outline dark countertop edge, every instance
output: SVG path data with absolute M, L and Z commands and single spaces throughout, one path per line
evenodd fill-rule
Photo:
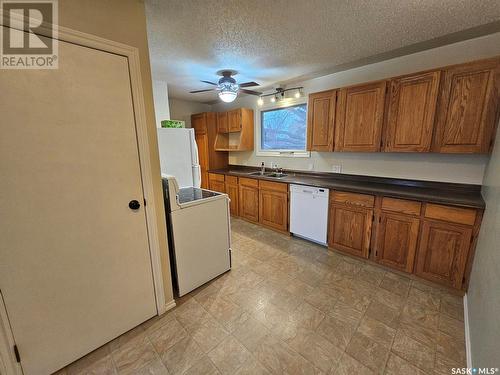
M 336 176 L 331 173 L 296 171 L 284 171 L 290 175 L 280 179 L 247 174 L 252 171 L 258 171 L 259 168 L 243 166 L 231 166 L 227 168 L 210 170 L 207 172 L 269 181 L 318 187 L 325 188 L 398 198 L 410 199 L 435 203 L 474 208 L 485 209 L 485 203 L 480 191 L 481 185 L 474 185 L 445 183 L 430 181 L 394 179 L 370 176 L 347 175 L 343 174 Z M 365 178 L 369 181 L 359 181 Z M 397 183 L 388 183 L 392 180 Z M 374 182 L 378 180 L 382 182 Z

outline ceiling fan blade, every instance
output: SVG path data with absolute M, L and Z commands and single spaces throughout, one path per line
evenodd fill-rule
M 202 92 L 215 91 L 215 89 L 202 89 L 204 90 L 200 90 L 190 91 L 190 93 L 198 93 Z
M 209 81 L 201 80 L 201 82 L 202 82 L 213 85 L 217 86 L 217 84 Z
M 251 81 L 253 82 L 247 82 L 239 84 L 240 87 L 246 87 L 259 86 L 259 84 L 258 83 Z
M 263 94 L 260 92 L 255 91 L 251 90 L 243 89 L 238 90 L 243 93 L 247 93 L 247 94 L 259 96 Z

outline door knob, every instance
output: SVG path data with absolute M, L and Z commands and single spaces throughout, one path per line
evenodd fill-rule
M 139 201 L 135 200 L 131 200 L 129 203 L 129 208 L 133 210 L 138 210 L 140 208 L 140 204 Z

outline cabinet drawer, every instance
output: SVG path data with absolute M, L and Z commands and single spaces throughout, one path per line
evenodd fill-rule
M 286 192 L 288 191 L 288 184 L 284 183 L 278 183 L 274 182 L 264 181 L 261 180 L 259 183 L 259 187 L 262 189 L 269 190 L 273 190 L 277 191 Z
M 224 182 L 225 180 L 225 176 L 223 174 L 209 173 L 209 181 L 219 181 Z
M 472 209 L 463 208 L 433 204 L 427 204 L 425 210 L 425 217 L 444 221 L 462 224 L 471 225 L 475 223 L 476 214 L 476 210 Z
M 332 202 L 341 203 L 347 204 L 355 206 L 372 207 L 374 206 L 374 196 L 370 195 L 355 193 L 336 191 L 334 191 L 331 200 Z
M 226 183 L 231 184 L 236 184 L 234 185 L 238 184 L 238 177 L 234 176 L 232 176 L 226 175 L 225 178 Z
M 258 188 L 259 184 L 259 181 L 256 179 L 254 179 L 241 177 L 239 179 L 239 184 L 245 186 L 254 187 Z
M 398 212 L 411 215 L 420 215 L 421 207 L 421 203 L 419 202 L 392 198 L 384 197 L 382 201 L 382 210 L 387 211 Z

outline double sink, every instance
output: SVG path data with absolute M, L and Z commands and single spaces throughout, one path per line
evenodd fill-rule
M 288 175 L 284 173 L 274 172 L 266 172 L 256 171 L 258 172 L 252 172 L 247 174 L 249 175 L 260 176 L 264 177 L 275 178 L 277 179 L 286 177 Z
M 275 172 L 266 172 L 262 173 L 261 171 L 252 172 L 232 171 L 228 171 L 230 172 L 241 175 L 250 176 L 257 176 L 273 178 L 279 179 L 287 176 L 289 175 L 285 173 Z

